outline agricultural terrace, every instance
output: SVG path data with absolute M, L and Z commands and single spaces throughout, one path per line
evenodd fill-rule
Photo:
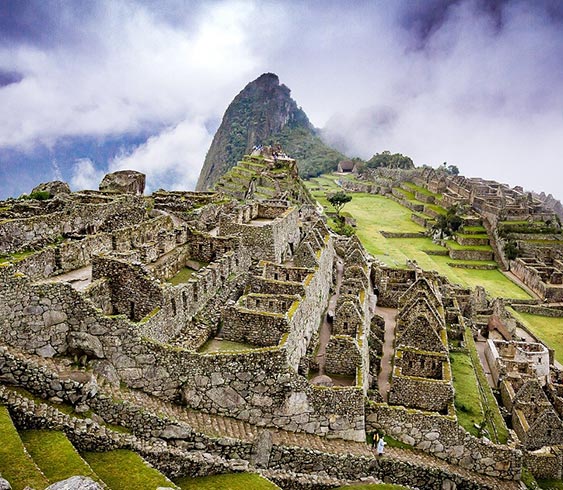
M 424 270 L 434 270 L 445 276 L 452 282 L 467 287 L 484 286 L 491 296 L 515 299 L 529 299 L 530 297 L 526 292 L 503 275 L 498 269 L 488 270 L 466 269 L 453 266 L 449 264 L 476 264 L 470 261 L 455 260 L 446 255 L 433 255 L 426 252 L 447 253 L 446 248 L 434 243 L 429 237 L 411 238 L 387 238 L 380 232 L 405 233 L 422 233 L 426 230 L 411 220 L 411 210 L 384 196 L 364 193 L 353 193 L 353 200 L 345 205 L 344 212 L 348 213 L 357 221 L 356 233 L 365 247 L 375 258 L 392 267 L 406 267 L 407 260 L 415 260 Z M 325 196 L 327 192 L 339 190 L 334 178 L 324 175 L 306 182 L 313 195 L 329 214 L 333 211 Z M 477 264 L 496 264 L 493 262 L 481 261 Z

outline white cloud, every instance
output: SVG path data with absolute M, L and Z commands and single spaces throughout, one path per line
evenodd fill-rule
M 84 158 L 76 161 L 73 167 L 73 174 L 70 183 L 72 190 L 76 191 L 89 189 L 97 190 L 100 183 L 104 175 L 104 171 L 98 170 L 90 159 Z
M 22 81 L 0 89 L 0 146 L 24 146 L 50 142 L 64 136 L 117 134 L 177 123 L 187 117 L 211 117 L 222 111 L 233 93 L 255 73 L 258 62 L 249 39 L 255 6 L 248 2 L 218 2 L 202 4 L 191 16 L 189 27 L 161 22 L 148 8 L 128 2 L 115 2 L 106 0 L 98 18 L 76 20 L 84 23 L 84 46 L 71 43 L 44 48 L 27 44 L 0 47 L 1 68 L 24 74 Z
M 161 187 L 171 190 L 193 189 L 197 180 L 200 168 L 211 141 L 211 137 L 202 122 L 194 121 L 184 121 L 174 127 L 169 128 L 157 135 L 150 138 L 128 155 L 117 156 L 110 165 L 110 171 L 129 169 L 140 171 L 147 175 L 147 192 Z

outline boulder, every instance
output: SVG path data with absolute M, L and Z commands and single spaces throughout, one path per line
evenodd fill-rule
M 103 490 L 102 486 L 90 478 L 82 476 L 74 476 L 65 480 L 57 482 L 49 486 L 46 490 Z
M 51 197 L 53 197 L 58 194 L 70 194 L 71 190 L 68 184 L 62 181 L 51 181 L 53 182 L 42 183 L 37 186 L 32 190 L 31 194 L 42 192 L 48 192 Z
M 9 482 L 3 478 L 0 477 L 0 490 L 11 490 L 12 488 Z
M 144 174 L 133 170 L 121 170 L 105 175 L 99 186 L 100 191 L 112 193 L 121 193 L 137 195 L 142 195 L 144 191 L 146 178 Z
M 99 359 L 104 358 L 103 349 L 101 342 L 97 337 L 85 332 L 70 332 L 67 337 L 68 346 L 71 353 L 75 353 L 80 355 L 85 354 L 90 358 L 94 357 Z

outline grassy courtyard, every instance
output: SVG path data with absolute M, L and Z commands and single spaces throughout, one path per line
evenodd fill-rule
M 467 353 L 461 352 L 451 352 L 450 355 L 451 366 L 455 391 L 455 405 L 459 424 L 469 432 L 475 436 L 479 436 L 475 424 L 480 425 L 484 419 L 484 414 L 480 401 L 477 380 L 471 359 Z
M 251 473 L 236 473 L 232 474 L 225 474 L 194 478 L 180 478 L 174 482 L 183 490 L 220 490 L 224 489 L 237 490 L 279 490 L 278 486 L 257 474 Z

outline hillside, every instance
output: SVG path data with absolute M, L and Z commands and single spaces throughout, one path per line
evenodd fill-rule
M 279 142 L 289 154 L 298 159 L 300 174 L 305 177 L 317 175 L 329 169 L 345 156 L 328 147 L 321 141 L 307 116 L 291 97 L 289 88 L 280 83 L 277 74 L 266 73 L 247 85 L 234 99 L 225 112 L 222 122 L 216 133 L 209 149 L 197 183 L 196 190 L 211 189 L 221 176 L 233 166 L 256 145 Z

